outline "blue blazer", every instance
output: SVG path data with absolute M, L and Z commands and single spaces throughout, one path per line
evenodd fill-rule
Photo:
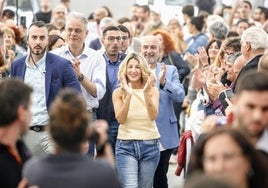
M 166 83 L 165 85 L 161 90 L 160 85 L 158 78 L 157 79 L 156 83 L 160 93 L 160 97 L 158 115 L 156 122 L 160 135 L 161 135 L 160 140 L 161 144 L 163 145 L 165 149 L 172 149 L 178 147 L 179 143 L 179 137 L 178 132 L 177 121 L 173 106 L 173 102 L 181 102 L 184 100 L 185 94 L 183 86 L 180 82 L 179 77 L 179 75 L 176 67 L 172 65 L 166 65 Z M 156 72 L 156 73 L 157 78 L 160 71 L 162 66 L 162 64 L 161 63 L 157 63 Z
M 48 52 L 46 55 L 46 66 L 45 79 L 45 83 L 46 105 L 48 110 L 52 102 L 62 88 L 66 87 L 70 87 L 75 89 L 81 92 L 81 87 L 77 77 L 73 69 L 72 65 L 70 61 L 54 54 L 52 54 Z M 23 80 L 24 80 L 25 73 L 26 69 L 26 65 L 25 61 L 27 56 L 25 56 L 13 62 L 11 66 L 11 77 L 17 77 Z
M 102 45 L 99 38 L 98 38 L 94 39 L 94 40 L 90 42 L 89 47 L 95 50 L 97 50 L 101 49 Z

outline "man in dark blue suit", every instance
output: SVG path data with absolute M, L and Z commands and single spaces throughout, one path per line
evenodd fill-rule
M 184 89 L 179 79 L 179 75 L 176 67 L 172 65 L 166 65 L 158 61 L 160 53 L 160 44 L 159 39 L 155 36 L 146 36 L 141 39 L 141 47 L 140 51 L 147 61 L 151 70 L 155 73 L 156 79 L 156 83 L 159 90 L 160 96 L 159 105 L 158 116 L 156 120 L 157 127 L 160 134 L 160 160 L 155 173 L 154 178 L 154 188 L 168 188 L 167 174 L 169 165 L 169 160 L 172 153 L 174 149 L 178 147 L 179 143 L 178 126 L 176 117 L 173 106 L 173 102 L 183 102 L 185 95 Z
M 18 77 L 22 79 L 33 88 L 33 106 L 32 110 L 33 114 L 28 133 L 23 138 L 26 144 L 32 153 L 34 155 L 39 156 L 44 154 L 53 150 L 53 146 L 50 138 L 45 130 L 45 128 L 48 123 L 49 117 L 48 112 L 50 105 L 60 90 L 65 87 L 71 87 L 81 92 L 80 84 L 72 66 L 71 62 L 56 55 L 46 52 L 46 50 L 48 43 L 48 32 L 44 22 L 40 21 L 31 24 L 29 28 L 27 40 L 29 47 L 29 54 L 13 62 L 11 68 L 11 77 Z

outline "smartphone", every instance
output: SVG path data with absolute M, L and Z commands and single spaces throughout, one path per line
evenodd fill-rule
M 21 16 L 20 19 L 20 25 L 24 26 L 22 27 L 25 28 L 26 28 L 26 16 Z
M 222 91 L 219 95 L 219 99 L 222 104 L 224 107 L 225 108 L 227 108 L 228 104 L 225 99 L 228 98 L 230 101 L 231 99 L 234 95 L 233 91 L 231 90 L 233 89 L 229 89 Z

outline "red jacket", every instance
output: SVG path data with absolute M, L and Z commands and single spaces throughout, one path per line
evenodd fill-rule
M 178 157 L 177 159 L 178 165 L 176 170 L 175 173 L 177 176 L 180 176 L 181 173 L 186 164 L 187 149 L 186 144 L 187 139 L 190 139 L 192 147 L 194 143 L 194 141 L 192 136 L 192 132 L 189 130 L 187 131 L 185 131 L 181 138 L 179 147 L 178 148 Z

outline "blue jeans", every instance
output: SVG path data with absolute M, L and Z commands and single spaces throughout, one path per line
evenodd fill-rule
M 157 138 L 153 140 L 117 140 L 116 145 L 116 164 L 119 177 L 121 182 L 122 188 L 152 188 L 153 182 L 153 177 L 159 161 L 160 157 L 159 142 Z

